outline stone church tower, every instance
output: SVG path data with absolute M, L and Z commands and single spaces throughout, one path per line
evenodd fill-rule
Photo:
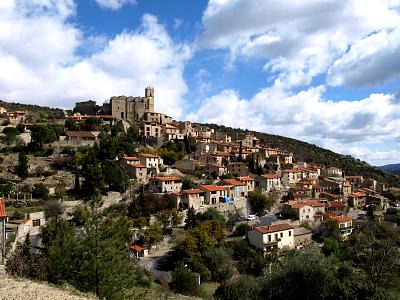
M 110 101 L 111 109 L 111 113 L 114 118 L 118 120 L 135 121 L 141 120 L 146 112 L 154 112 L 154 88 L 148 86 L 145 90 L 145 97 L 119 96 L 115 96 L 111 97 Z

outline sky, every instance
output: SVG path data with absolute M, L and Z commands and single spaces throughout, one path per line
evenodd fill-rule
M 157 112 L 164 112 L 178 120 L 212 123 L 282 135 L 306 141 L 344 154 L 348 154 L 374 165 L 381 165 L 400 162 L 400 0 L 190 0 L 0 0 L 0 100 L 39 104 L 53 107 L 72 108 L 75 102 L 93 99 L 100 104 L 115 95 L 143 96 L 145 86 L 155 87 L 155 108 Z

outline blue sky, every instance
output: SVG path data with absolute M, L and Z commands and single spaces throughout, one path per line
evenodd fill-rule
M 156 91 L 156 110 L 170 115 L 177 119 L 216 123 L 288 136 L 314 143 L 341 153 L 350 154 L 375 165 L 400 162 L 400 58 L 400 0 L 340 1 L 238 0 L 33 0 L 1 0 L 0 8 L 0 99 L 69 108 L 78 100 L 93 99 L 101 103 L 116 95 L 142 95 L 146 85 L 153 85 Z

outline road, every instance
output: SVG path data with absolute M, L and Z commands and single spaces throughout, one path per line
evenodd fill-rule
M 170 272 L 163 271 L 159 269 L 161 263 L 168 258 L 169 254 L 171 253 L 171 249 L 169 248 L 164 248 L 166 249 L 162 249 L 154 251 L 150 254 L 147 256 L 140 259 L 138 264 L 148 270 L 153 276 L 161 281 L 167 282 L 171 282 L 171 277 L 169 273 Z

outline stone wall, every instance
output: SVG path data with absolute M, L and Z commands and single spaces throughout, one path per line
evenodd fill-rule
M 198 209 L 197 212 L 201 212 L 201 213 L 205 212 L 208 208 L 214 208 L 218 210 L 220 212 L 226 215 L 229 212 L 234 212 L 237 210 L 241 211 L 244 215 L 248 215 L 250 211 L 250 207 L 249 202 L 247 198 L 243 198 L 238 200 L 226 203 L 220 203 L 213 205 L 208 205 L 204 207 Z

